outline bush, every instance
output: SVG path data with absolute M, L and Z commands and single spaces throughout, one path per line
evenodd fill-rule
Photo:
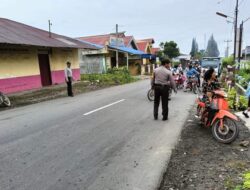
M 244 174 L 244 179 L 243 188 L 246 189 L 250 189 L 250 172 L 248 172 Z
M 237 93 L 235 89 L 236 88 L 231 88 L 228 92 L 228 98 L 227 98 L 229 105 L 230 108 L 236 110 L 237 105 L 236 104 L 236 97 Z
M 106 74 L 85 74 L 81 75 L 81 80 L 85 80 L 96 83 L 112 85 L 118 84 L 122 84 L 129 83 L 135 81 L 135 79 L 130 75 L 129 71 L 125 68 L 113 68 L 108 70 Z
M 222 66 L 223 68 L 229 66 L 227 65 L 233 66 L 235 62 L 234 61 L 233 57 L 231 55 L 230 57 L 224 58 L 222 61 Z
M 239 96 L 239 100 L 238 109 L 241 110 L 245 110 L 248 106 L 248 99 L 244 96 L 240 95 L 242 96 Z
M 238 96 L 236 91 L 235 88 L 231 88 L 228 92 L 228 98 L 227 98 L 229 105 L 230 109 L 234 109 L 235 111 L 237 110 L 241 110 L 241 111 L 246 109 L 248 105 L 248 101 L 246 97 L 242 95 Z
M 242 87 L 246 89 L 248 84 L 250 81 L 250 69 L 242 69 L 238 71 L 238 76 L 237 78 L 239 83 Z
M 245 175 L 244 173 L 242 177 L 243 177 L 242 181 L 242 185 L 238 185 L 233 189 L 236 190 L 249 190 L 250 188 L 250 171 L 246 172 Z

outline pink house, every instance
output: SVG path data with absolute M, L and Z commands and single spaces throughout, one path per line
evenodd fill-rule
M 6 93 L 10 93 L 33 89 L 39 88 L 50 85 L 64 83 L 64 70 L 66 66 L 66 62 L 69 61 L 72 63 L 73 75 L 76 80 L 80 80 L 79 55 L 79 50 L 84 49 L 95 50 L 96 47 L 72 38 L 52 33 L 20 23 L 6 19 L 0 17 L 0 91 Z

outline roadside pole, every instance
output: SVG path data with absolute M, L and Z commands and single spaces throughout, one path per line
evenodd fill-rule
M 234 23 L 234 52 L 233 57 L 235 62 L 236 56 L 236 48 L 237 34 L 237 28 L 238 14 L 238 0 L 236 0 L 235 16 Z
M 117 49 L 116 54 L 116 67 L 119 68 L 119 53 Z M 116 49 L 118 46 L 118 24 L 116 24 Z

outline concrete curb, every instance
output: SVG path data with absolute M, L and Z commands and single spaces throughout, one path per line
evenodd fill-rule
M 245 116 L 241 113 L 243 112 L 236 112 L 235 115 L 236 115 L 243 121 L 245 126 L 250 130 L 250 118 L 245 118 Z

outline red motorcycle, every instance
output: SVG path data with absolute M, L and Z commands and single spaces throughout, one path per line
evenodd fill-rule
M 176 88 L 179 89 L 183 89 L 184 87 L 184 82 L 182 78 L 182 75 L 178 74 L 176 74 L 175 73 L 174 78 L 176 84 Z
M 212 134 L 215 139 L 220 142 L 225 144 L 233 142 L 237 137 L 239 133 L 239 128 L 236 122 L 239 121 L 237 117 L 229 111 L 229 108 L 228 103 L 226 99 L 226 95 L 225 91 L 217 90 L 213 92 L 213 94 L 210 109 L 206 108 L 206 105 L 202 97 L 198 98 L 197 101 L 198 106 L 197 107 L 197 114 L 200 118 L 202 123 L 205 127 L 211 127 L 212 129 Z M 214 114 L 211 121 L 207 121 L 209 120 L 208 116 L 211 111 L 215 112 L 214 113 Z
M 188 80 L 187 83 L 186 89 L 190 89 L 191 92 L 192 90 L 194 94 L 197 94 L 199 91 L 198 84 L 198 80 L 196 76 L 191 76 L 193 77 L 190 77 L 186 80 Z

